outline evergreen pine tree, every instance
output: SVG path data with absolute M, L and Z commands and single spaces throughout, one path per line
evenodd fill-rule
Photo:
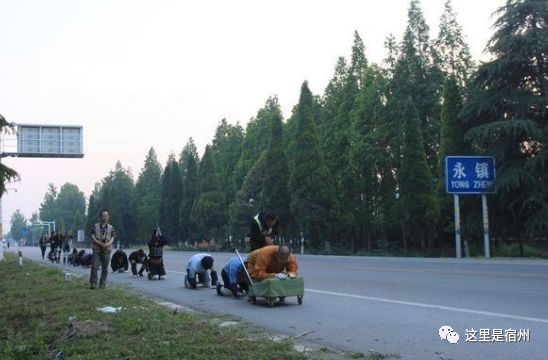
M 469 48 L 464 39 L 462 32 L 462 27 L 458 24 L 455 13 L 451 5 L 451 0 L 447 0 L 445 4 L 445 8 L 440 20 L 439 31 L 438 36 L 434 43 L 436 50 L 436 54 L 438 58 L 439 66 L 446 75 L 454 77 L 461 88 L 464 88 L 465 83 L 468 78 L 473 65 L 470 53 Z
M 144 244 L 150 239 L 150 235 L 153 229 L 159 224 L 160 218 L 161 183 L 162 169 L 155 152 L 154 148 L 150 148 L 141 171 L 137 180 L 135 188 L 134 206 L 136 219 L 136 239 L 138 243 Z
M 312 248 L 330 250 L 331 230 L 336 217 L 336 210 L 335 189 L 320 150 L 314 119 L 313 106 L 313 98 L 306 81 L 302 84 L 299 102 L 297 109 L 296 143 L 299 147 L 293 155 L 294 161 L 294 167 L 291 174 L 289 187 L 292 197 L 290 207 L 298 223 L 304 231 L 305 236 Z
M 199 193 L 198 168 L 198 164 L 199 158 L 192 138 L 190 138 L 181 155 L 181 172 L 183 175 L 183 194 L 181 204 L 179 211 L 179 228 L 181 232 L 181 236 L 183 240 L 192 243 L 196 240 L 196 224 L 191 221 L 190 216 L 193 204 Z
M 291 215 L 289 209 L 290 198 L 288 190 L 289 170 L 287 160 L 283 148 L 283 135 L 282 116 L 280 106 L 276 97 L 267 100 L 267 106 L 272 114 L 271 121 L 270 135 L 268 143 L 268 147 L 265 153 L 265 159 L 266 165 L 264 173 L 260 175 L 263 179 L 261 199 L 262 208 L 274 212 L 278 216 L 283 227 L 288 228 L 291 223 Z
M 510 0 L 496 12 L 497 18 L 494 25 L 495 33 L 488 43 L 488 49 L 493 57 L 492 61 L 482 64 L 473 77 L 468 100 L 463 110 L 463 117 L 473 128 L 466 133 L 466 138 L 472 141 L 475 149 L 479 152 L 495 156 L 497 166 L 496 195 L 492 198 L 495 206 L 491 207 L 500 224 L 495 231 L 501 234 L 509 233 L 519 240 L 519 246 L 522 257 L 524 238 L 530 238 L 537 234 L 545 234 L 548 227 L 548 172 L 545 167 L 548 162 L 547 142 L 548 138 L 548 98 L 546 92 L 548 88 L 547 72 L 548 34 L 546 23 L 548 11 L 545 0 Z
M 190 221 L 195 223 L 200 236 L 207 240 L 222 240 L 226 234 L 227 228 L 227 210 L 225 206 L 224 192 L 221 188 L 215 167 L 214 155 L 211 146 L 207 145 L 199 166 L 199 188 L 200 192 L 193 205 L 190 216 Z
M 135 236 L 135 217 L 133 209 L 134 184 L 130 168 L 126 170 L 118 160 L 115 167 L 103 180 L 101 185 L 100 196 L 94 200 L 98 200 L 99 209 L 107 209 L 109 212 L 111 224 L 116 228 L 116 241 L 127 247 L 134 242 Z M 97 219 L 99 214 L 96 212 Z
M 418 112 L 411 98 L 409 98 L 404 112 L 404 119 L 405 126 L 404 131 L 403 154 L 400 175 L 401 203 L 403 219 L 404 245 L 409 241 L 419 244 L 422 251 L 430 248 L 433 240 L 431 232 L 437 218 L 433 182 L 431 173 L 427 163 L 422 137 Z
M 178 246 L 180 241 L 181 241 L 179 227 L 179 210 L 181 205 L 183 190 L 182 180 L 180 170 L 174 154 L 172 152 L 169 157 L 161 179 L 161 200 L 159 205 L 160 213 L 160 227 L 164 236 L 166 237 L 167 241 Z

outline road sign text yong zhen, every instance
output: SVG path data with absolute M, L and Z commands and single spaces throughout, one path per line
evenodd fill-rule
M 494 188 L 493 183 L 495 179 L 495 161 L 494 157 L 484 156 L 447 156 L 445 160 L 445 165 L 446 189 L 447 193 L 456 194 L 475 194 L 494 193 Z

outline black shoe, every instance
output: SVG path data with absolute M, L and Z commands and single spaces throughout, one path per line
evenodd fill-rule
M 106 285 L 104 284 L 100 284 L 99 287 L 101 289 L 105 289 L 106 287 Z
M 216 291 L 219 296 L 223 296 L 223 295 L 221 291 L 222 285 L 219 283 L 217 283 L 216 287 Z
M 90 289 L 95 289 L 96 287 L 96 285 L 91 284 L 90 287 Z

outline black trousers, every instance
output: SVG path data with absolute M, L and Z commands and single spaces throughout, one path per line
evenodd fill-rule
M 146 269 L 148 272 L 147 265 L 147 260 L 145 260 L 142 264 L 140 269 L 137 273 L 137 264 L 139 264 L 139 262 L 131 261 L 131 270 L 133 275 L 142 275 L 142 274 Z

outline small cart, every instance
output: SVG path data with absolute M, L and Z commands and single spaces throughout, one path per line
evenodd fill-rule
M 286 297 L 296 296 L 298 304 L 302 306 L 304 293 L 304 279 L 300 276 L 289 278 L 281 280 L 277 278 L 271 278 L 255 282 L 250 287 L 249 296 L 252 303 L 256 305 L 258 297 L 263 297 L 268 305 L 273 308 L 276 298 L 279 298 L 280 302 L 284 302 Z

